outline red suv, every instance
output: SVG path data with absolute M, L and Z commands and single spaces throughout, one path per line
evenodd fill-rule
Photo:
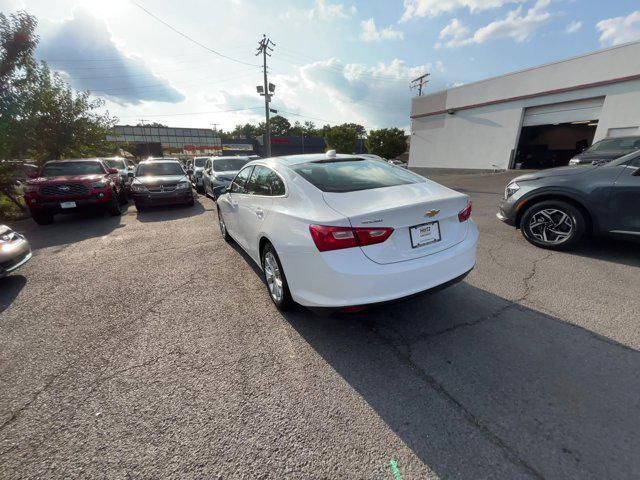
M 122 214 L 121 205 L 127 202 L 126 193 L 117 169 L 108 168 L 101 159 L 73 159 L 47 162 L 24 186 L 24 193 L 25 201 L 35 222 L 41 225 L 52 223 L 54 215 L 58 213 L 66 213 L 84 209 L 105 209 L 112 217 Z

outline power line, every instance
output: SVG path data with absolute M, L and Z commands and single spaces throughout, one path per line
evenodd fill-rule
M 418 96 L 422 96 L 423 87 L 428 81 L 429 73 L 426 73 L 422 75 L 411 81 L 410 88 L 412 90 L 417 88 L 418 90 Z
M 215 50 L 205 45 L 194 39 L 188 35 L 179 30 L 160 18 L 136 2 L 132 0 L 133 5 L 137 6 L 139 8 L 147 14 L 173 31 L 191 42 L 212 53 L 219 56 L 219 57 L 227 59 L 234 62 L 250 66 L 260 66 L 255 64 L 250 63 L 231 57 Z
M 169 117 L 176 116 L 197 115 L 204 114 L 227 113 L 243 111 L 261 109 L 264 107 L 260 106 L 256 107 L 248 107 L 226 110 L 209 111 L 191 112 L 184 112 L 172 114 L 146 114 L 147 117 Z M 120 118 L 135 118 L 139 115 L 126 115 L 124 116 L 120 116 Z

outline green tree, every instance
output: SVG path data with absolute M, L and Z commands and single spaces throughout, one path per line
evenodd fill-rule
M 331 127 L 327 129 L 324 138 L 329 149 L 334 149 L 338 153 L 346 153 L 350 154 L 354 152 L 354 147 L 357 137 L 356 131 L 347 124 L 343 124 L 343 125 Z
M 280 115 L 276 115 L 270 118 L 270 122 L 271 136 L 289 136 L 291 129 L 291 125 L 289 121 L 284 117 Z
M 388 129 L 371 130 L 366 141 L 366 145 L 369 153 L 375 154 L 387 159 L 392 159 L 404 153 L 407 149 L 406 137 L 404 131 L 397 128 L 386 128 Z
M 246 123 L 243 125 L 236 125 L 233 131 L 230 132 L 232 138 L 241 139 L 250 139 L 255 138 L 263 134 L 265 130 L 264 123 L 265 122 L 261 122 L 258 126 L 250 123 Z

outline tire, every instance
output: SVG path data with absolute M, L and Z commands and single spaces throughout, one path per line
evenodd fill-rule
M 193 207 L 195 205 L 195 201 L 193 197 L 194 196 L 192 196 L 189 201 L 188 201 L 186 205 L 190 207 Z
M 279 310 L 284 311 L 288 310 L 293 306 L 293 302 L 283 268 L 276 251 L 272 244 L 267 243 L 262 253 L 261 263 L 268 294 L 275 305 Z
M 203 186 L 198 186 L 196 183 L 196 189 L 197 193 L 201 194 L 206 195 L 204 189 L 204 183 Z
M 119 197 L 119 200 L 120 204 L 124 205 L 128 203 L 128 197 L 126 191 L 124 187 L 122 187 L 118 199 Z
M 145 210 L 145 207 L 143 205 L 136 203 L 135 204 L 136 210 L 139 212 L 141 212 Z
M 221 214 L 220 208 L 217 206 L 218 223 L 219 225 L 221 235 L 223 239 L 227 242 L 231 242 L 231 238 L 226 228 L 226 225 L 223 218 Z
M 113 189 L 112 194 L 112 199 L 111 204 L 107 207 L 107 211 L 109 215 L 113 217 L 118 216 L 120 216 L 122 213 L 121 203 L 118 194 Z
M 31 214 L 33 219 L 36 224 L 41 225 L 48 225 L 53 223 L 54 219 L 54 215 L 50 213 L 46 213 L 39 212 L 41 213 L 36 213 L 32 212 Z
M 587 223 L 583 214 L 576 206 L 561 200 L 547 200 L 535 204 L 527 209 L 521 219 L 520 226 L 521 231 L 526 240 L 538 247 L 547 249 L 560 250 L 568 249 L 576 245 L 583 237 L 587 229 Z

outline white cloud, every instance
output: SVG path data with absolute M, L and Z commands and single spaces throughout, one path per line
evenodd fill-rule
M 377 29 L 374 19 L 372 18 L 361 22 L 361 28 L 360 39 L 366 42 L 386 40 L 400 40 L 404 39 L 404 33 L 394 29 L 390 26 L 380 30 Z
M 347 10 L 343 4 L 337 3 L 329 3 L 325 0 L 316 0 L 313 8 L 307 12 L 309 19 L 318 19 L 328 21 L 347 18 L 351 15 L 355 14 L 357 10 L 356 7 L 352 6 Z
M 460 9 L 467 8 L 473 13 L 484 10 L 500 8 L 507 4 L 516 3 L 521 3 L 527 0 L 404 0 L 404 12 L 400 21 L 407 21 L 415 17 L 436 16 L 442 13 L 449 13 Z
M 466 42 L 465 38 L 469 32 L 469 28 L 460 22 L 457 18 L 453 18 L 440 32 L 439 37 L 442 41 L 446 40 L 445 45 L 450 48 L 457 46 L 462 42 Z M 439 49 L 443 43 L 438 42 L 435 47 Z
M 47 61 L 52 69 L 62 73 L 69 83 L 78 90 L 88 90 L 122 105 L 137 105 L 144 101 L 176 103 L 182 102 L 185 98 L 184 94 L 175 89 L 165 78 L 152 72 L 147 62 L 141 58 L 125 54 L 121 48 L 123 43 L 114 39 L 103 19 L 95 17 L 87 10 L 79 8 L 73 12 L 73 16 L 60 22 L 51 23 L 47 32 L 43 35 L 36 51 L 36 56 Z M 95 63 L 95 59 L 110 59 L 107 64 Z
M 577 32 L 581 29 L 582 25 L 583 25 L 581 21 L 578 21 L 574 20 L 568 24 L 565 30 L 565 33 L 570 34 L 576 33 Z
M 395 59 L 388 63 L 381 62 L 374 65 L 358 63 L 345 63 L 335 58 L 310 63 L 299 68 L 291 75 L 272 75 L 273 82 L 278 85 L 272 106 L 291 121 L 299 120 L 303 121 L 308 118 L 289 116 L 286 111 L 317 118 L 312 120 L 317 124 L 332 123 L 357 122 L 371 128 L 405 125 L 410 107 L 411 93 L 407 87 L 410 80 L 433 69 L 430 64 L 410 66 L 401 60 Z M 245 105 L 257 95 L 250 89 L 239 89 L 227 91 L 216 97 L 216 108 L 229 109 L 239 105 Z M 443 82 L 435 81 L 432 88 L 445 87 Z M 440 62 L 435 65 L 435 70 L 444 70 L 444 65 Z M 255 119 L 259 120 L 260 112 L 255 112 Z
M 623 16 L 606 19 L 598 22 L 596 26 L 597 30 L 601 32 L 600 39 L 600 43 L 604 45 L 616 45 L 638 40 L 640 39 L 640 11 L 635 11 L 625 17 Z
M 511 38 L 518 42 L 523 42 L 530 39 L 540 27 L 550 20 L 551 15 L 546 9 L 552 0 L 538 0 L 535 4 L 524 13 L 522 6 L 507 13 L 506 17 L 492 22 L 487 25 L 476 30 L 472 36 L 466 38 L 461 33 L 466 28 L 459 22 L 453 21 L 440 32 L 440 39 L 451 38 L 444 45 L 451 48 L 472 44 L 479 44 L 498 38 Z M 440 47 L 441 43 L 435 46 Z

